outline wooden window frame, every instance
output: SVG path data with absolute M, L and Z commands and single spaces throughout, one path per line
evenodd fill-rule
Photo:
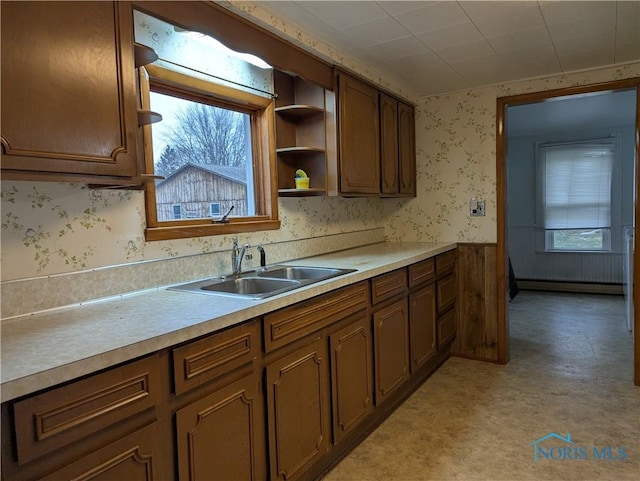
M 192 100 L 198 99 L 206 103 L 247 113 L 251 116 L 252 151 L 254 171 L 255 206 L 260 215 L 239 217 L 230 217 L 226 223 L 216 223 L 211 219 L 204 218 L 167 221 L 158 221 L 157 216 L 155 184 L 151 182 L 145 186 L 146 225 L 145 234 L 146 241 L 165 240 L 240 233 L 279 229 L 275 141 L 275 103 L 273 99 L 259 96 L 233 88 L 220 85 L 157 65 L 148 65 L 140 70 L 140 87 L 141 105 L 143 109 L 149 110 L 149 96 L 153 85 L 153 90 Z M 143 132 L 145 167 L 146 174 L 153 174 L 153 148 L 151 138 L 151 125 L 142 126 Z

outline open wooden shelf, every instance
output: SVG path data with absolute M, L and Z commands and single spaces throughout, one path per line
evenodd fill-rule
M 335 96 L 333 92 L 303 79 L 276 70 L 273 75 L 276 94 L 276 147 L 278 167 L 278 187 L 280 196 L 299 197 L 337 195 L 336 123 L 335 116 Z M 295 174 L 298 169 L 304 170 L 310 178 L 311 189 L 295 189 Z
M 138 68 L 142 66 L 147 65 L 154 62 L 159 59 L 158 55 L 154 49 L 145 45 L 138 43 L 134 43 L 134 49 L 135 67 Z
M 147 110 L 138 110 L 138 123 L 140 126 L 147 125 L 155 123 L 162 121 L 162 115 L 159 113 Z
M 299 121 L 310 118 L 316 116 L 324 114 L 324 109 L 322 108 L 311 105 L 301 105 L 298 104 L 294 105 L 289 105 L 275 108 L 276 113 L 293 121 Z
M 310 147 L 303 146 L 297 147 L 291 147 L 277 148 L 276 151 L 279 154 L 294 154 L 315 153 L 323 153 L 326 151 L 322 148 Z
M 311 196 L 323 196 L 327 193 L 325 189 L 320 188 L 298 189 L 279 189 L 278 194 L 283 197 L 290 196 L 288 197 Z

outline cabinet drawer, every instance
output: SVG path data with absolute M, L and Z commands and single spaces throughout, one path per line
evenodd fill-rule
M 438 313 L 442 313 L 455 304 L 456 298 L 455 276 L 451 274 L 437 281 L 436 285 L 437 307 Z
M 361 282 L 299 303 L 264 316 L 265 352 L 269 352 L 318 330 L 361 310 L 368 306 L 367 283 Z
M 407 273 L 406 269 L 399 269 L 373 278 L 371 283 L 372 297 L 372 304 L 376 304 L 384 300 L 403 293 L 406 291 L 407 285 Z
M 409 267 L 409 287 L 413 288 L 414 287 L 432 280 L 435 278 L 435 263 L 433 258 L 416 263 L 410 266 Z
M 435 260 L 435 266 L 436 276 L 440 277 L 448 273 L 453 272 L 455 266 L 456 256 L 456 250 L 452 250 L 445 253 L 438 255 Z
M 38 479 L 42 481 L 79 480 L 93 481 L 108 480 L 137 481 L 148 481 L 170 479 L 170 474 L 166 472 L 164 459 L 172 452 L 163 439 L 163 432 L 159 429 L 159 425 L 156 423 L 119 439 L 115 442 L 65 466 L 60 470 Z
M 245 365 L 249 365 L 258 357 L 260 349 L 259 332 L 259 326 L 257 321 L 252 321 L 177 348 L 173 350 L 175 393 L 180 394 L 219 377 Z
M 153 407 L 161 400 L 159 356 L 152 356 L 46 392 L 18 402 L 14 405 L 18 463 L 23 464 L 86 437 L 93 436 L 100 430 L 130 418 L 136 414 Z
M 456 309 L 452 309 L 445 314 L 445 315 L 438 319 L 437 335 L 438 337 L 438 349 L 449 343 L 455 337 L 456 331 Z

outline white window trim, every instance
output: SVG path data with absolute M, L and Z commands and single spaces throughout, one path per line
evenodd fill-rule
M 209 206 L 209 215 L 212 217 L 221 215 L 222 210 L 221 209 L 221 203 L 219 202 L 211 202 Z M 219 206 L 218 207 L 218 212 L 213 212 L 213 206 L 215 205 Z

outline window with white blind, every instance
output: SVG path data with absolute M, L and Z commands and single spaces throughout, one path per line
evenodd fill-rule
M 615 142 L 611 138 L 586 142 L 539 145 L 540 189 L 541 220 L 545 230 L 545 251 L 609 251 L 611 244 L 611 194 L 612 176 L 615 154 Z

